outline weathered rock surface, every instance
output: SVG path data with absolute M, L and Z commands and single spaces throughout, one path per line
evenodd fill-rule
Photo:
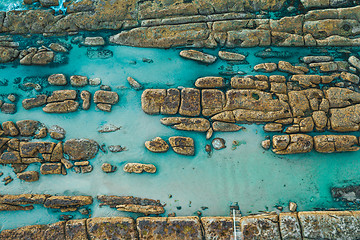
M 194 141 L 193 139 L 189 137 L 185 137 L 175 136 L 176 137 L 171 137 L 169 138 L 169 142 L 171 146 L 174 151 L 175 152 L 182 155 L 194 155 L 195 151 Z
M 40 173 L 44 175 L 51 174 L 62 174 L 63 172 L 63 167 L 61 163 L 43 163 L 40 168 Z
M 50 137 L 57 140 L 61 140 L 65 138 L 66 133 L 65 129 L 64 129 L 61 127 L 57 125 L 54 125 L 50 127 L 49 131 Z
M 288 154 L 301 153 L 305 153 L 310 152 L 313 148 L 313 139 L 311 136 L 303 134 L 291 134 L 289 135 L 277 135 L 273 136 L 272 142 L 273 144 L 273 152 L 277 154 Z
M 278 123 L 267 123 L 263 128 L 265 132 L 280 132 L 284 129 L 283 128 L 282 124 Z
M 180 130 L 191 131 L 206 132 L 210 127 L 210 123 L 207 119 L 203 118 L 195 118 L 175 117 L 168 117 L 160 119 L 160 122 L 165 125 L 170 126 L 175 129 Z
M 17 109 L 16 110 L 16 105 L 11 103 L 3 103 L 1 107 L 1 112 L 7 114 L 12 114 L 16 113 Z
M 50 85 L 60 86 L 64 86 L 68 83 L 67 82 L 66 78 L 64 74 L 53 74 L 48 77 L 48 81 Z
M 24 109 L 28 110 L 32 108 L 39 107 L 45 105 L 47 102 L 47 96 L 45 95 L 39 95 L 35 98 L 24 99 L 22 102 L 22 107 L 23 105 Z
M 64 148 L 64 153 L 68 155 L 71 161 L 72 160 L 87 160 L 91 159 L 95 157 L 98 151 L 99 147 L 98 143 L 93 140 L 85 139 L 72 139 L 65 141 L 65 142 L 63 146 Z
M 319 136 L 314 136 L 314 147 L 316 151 L 324 153 L 338 152 L 353 151 L 358 151 L 360 148 L 358 145 L 358 140 L 356 136 L 348 135 L 317 135 Z
M 6 136 L 13 136 L 13 137 L 18 135 L 19 133 L 19 131 L 14 122 L 10 121 L 5 121 L 7 122 L 3 122 L 2 125 L 3 134 Z
M 281 213 L 279 214 L 279 218 L 280 230 L 282 239 L 301 239 L 301 229 L 299 221 L 296 213 Z
M 196 50 L 184 50 L 180 52 L 180 56 L 184 58 L 194 60 L 203 63 L 207 64 L 211 64 L 215 62 L 217 58 L 218 57 L 213 56 L 209 54 L 206 54 Z
M 77 219 L 75 220 L 71 220 L 67 221 L 65 227 L 65 231 L 66 239 L 73 239 L 86 240 L 88 239 L 86 227 L 86 219 Z
M 235 132 L 240 130 L 245 129 L 244 127 L 237 125 L 233 123 L 229 123 L 216 121 L 214 123 L 213 121 L 212 127 L 213 131 L 224 132 Z
M 135 222 L 132 218 L 126 217 L 101 217 L 97 218 L 91 218 L 86 221 L 86 227 L 88 235 L 90 239 L 137 239 L 137 233 L 136 229 Z
M 118 211 L 124 211 L 128 212 L 141 213 L 147 215 L 151 214 L 155 214 L 155 215 L 164 213 L 164 208 L 161 206 L 155 206 L 149 205 L 145 206 L 139 205 L 129 204 L 125 204 L 127 205 L 117 205 L 116 207 Z
M 243 234 L 244 239 L 281 239 L 280 235 L 279 226 L 278 221 L 279 223 L 278 215 L 274 214 L 269 214 L 267 215 L 262 215 L 250 216 L 244 217 L 240 219 L 241 230 Z
M 232 52 L 223 51 L 219 51 L 218 54 L 220 59 L 228 61 L 241 61 L 245 60 L 246 56 L 243 55 L 238 53 Z
M 84 45 L 89 46 L 100 46 L 105 45 L 105 40 L 101 37 L 86 37 L 84 41 Z
M 103 171 L 103 172 L 107 173 L 111 173 L 116 171 L 117 167 L 112 165 L 108 163 L 103 163 L 101 167 Z
M 114 208 L 119 205 L 126 205 L 128 204 L 137 205 L 148 206 L 146 205 L 157 206 L 162 206 L 159 200 L 155 200 L 151 199 L 143 198 L 128 196 L 114 196 L 100 195 L 96 198 L 101 202 L 100 206 L 108 205 L 109 207 Z
M 195 85 L 198 88 L 220 88 L 225 86 L 225 83 L 224 78 L 220 77 L 201 77 L 196 80 Z
M 127 80 L 131 87 L 136 90 L 140 90 L 143 89 L 143 86 L 137 81 L 133 78 L 132 77 L 128 77 Z
M 275 63 L 261 63 L 256 65 L 255 64 L 254 69 L 255 71 L 268 72 L 272 72 L 277 70 L 277 64 Z
M 146 89 L 142 94 L 141 98 L 142 108 L 145 113 L 150 114 L 159 114 L 166 95 L 166 90 L 164 89 Z
M 98 90 L 100 91 L 96 91 L 94 95 L 94 102 L 97 103 L 111 104 L 111 105 L 115 104 L 119 101 L 119 97 L 117 93 L 116 92 L 108 91 Z
M 179 111 L 180 114 L 186 116 L 196 116 L 200 115 L 201 110 L 200 97 L 200 92 L 198 89 L 190 88 L 185 88 L 181 90 L 181 102 L 180 106 Z
M 234 236 L 234 232 L 233 227 L 234 222 L 232 217 L 202 217 L 201 220 L 205 233 L 205 239 L 214 239 L 225 240 L 230 239 Z M 236 218 L 236 222 L 240 220 L 240 218 Z
M 80 96 L 82 100 L 82 109 L 87 110 L 90 108 L 91 102 L 91 93 L 88 91 L 85 90 L 80 93 Z
M 149 164 L 133 163 L 128 163 L 124 166 L 123 170 L 126 172 L 131 173 L 141 173 L 145 171 L 145 172 L 150 173 L 154 173 L 156 172 L 156 168 L 153 164 Z
M 38 181 L 39 179 L 39 173 L 36 171 L 25 171 L 27 172 L 18 173 L 17 176 L 20 180 L 23 180 L 27 182 L 31 182 Z
M 88 78 L 86 76 L 74 75 L 70 77 L 70 82 L 72 86 L 77 87 L 83 87 L 87 85 L 88 85 Z
M 203 89 L 201 92 L 201 98 L 202 114 L 205 116 L 209 116 L 213 115 L 222 111 L 226 103 L 225 96 L 223 92 L 219 90 L 215 89 Z
M 49 197 L 45 200 L 44 205 L 47 208 L 69 208 L 71 207 L 78 208 L 78 207 L 92 204 L 93 200 L 92 197 L 88 196 L 52 196 L 50 197 Z
M 72 100 L 64 100 L 66 101 L 60 102 L 48 103 L 43 109 L 44 112 L 49 113 L 68 113 L 77 111 L 78 107 L 79 107 L 79 103 Z
M 67 100 L 75 100 L 77 96 L 77 94 L 75 90 L 56 90 L 58 91 L 53 91 L 52 95 L 47 98 L 47 102 L 49 103 L 54 102 L 59 102 Z
M 18 121 L 16 122 L 16 126 L 18 127 L 21 136 L 33 136 L 40 126 L 40 122 L 39 121 L 31 120 L 21 120 L 23 121 Z
M 150 141 L 146 141 L 145 144 L 145 146 L 149 151 L 157 153 L 166 152 L 168 151 L 169 147 L 169 146 L 162 138 L 158 137 L 157 137 Z

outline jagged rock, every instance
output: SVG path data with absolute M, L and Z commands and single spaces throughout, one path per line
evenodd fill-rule
M 201 96 L 202 114 L 205 116 L 209 116 L 213 115 L 222 111 L 225 105 L 226 101 L 224 93 L 222 91 L 215 89 L 203 89 L 201 92 Z
M 180 104 L 180 91 L 177 89 L 167 89 L 166 92 L 166 96 L 165 96 L 161 105 L 160 110 L 161 114 L 172 115 L 176 114 L 178 111 Z
M 277 64 L 275 63 L 260 63 L 262 64 L 258 64 L 254 66 L 254 70 L 256 71 L 267 72 L 272 72 L 277 70 Z
M 241 231 L 243 234 L 244 239 L 254 239 L 258 238 L 259 235 L 261 239 L 281 239 L 280 236 L 278 215 L 276 214 L 262 214 L 264 215 L 259 215 L 242 217 L 240 220 Z
M 57 140 L 61 140 L 65 138 L 66 131 L 61 127 L 57 125 L 53 125 L 49 130 L 50 137 Z
M 137 239 L 137 234 L 136 227 L 134 219 L 127 217 L 101 217 L 97 218 L 91 218 L 86 221 L 86 227 L 88 235 L 87 236 L 91 239 Z
M 19 135 L 19 131 L 16 126 L 14 122 L 11 121 L 7 121 L 2 123 L 2 129 L 4 133 L 3 134 L 7 136 L 11 136 L 13 137 Z
M 212 127 L 213 131 L 224 132 L 233 132 L 238 131 L 246 128 L 243 127 L 232 123 L 221 122 L 219 121 L 215 121 L 214 123 L 213 121 Z
M 57 43 L 51 43 L 49 46 L 50 49 L 56 52 L 61 52 L 65 53 L 69 51 L 61 44 Z
M 137 220 L 137 226 L 139 234 L 140 239 L 186 239 L 202 239 L 201 224 L 198 217 L 143 217 L 138 217 Z
M 64 74 L 53 74 L 48 77 L 48 81 L 50 85 L 60 86 L 64 86 L 68 83 L 67 82 L 66 78 Z
M 225 83 L 224 78 L 220 77 L 200 77 L 202 78 L 198 78 L 195 83 L 195 86 L 199 88 L 220 88 L 225 86 Z
M 110 145 L 108 148 L 110 152 L 116 152 L 114 153 L 119 152 L 125 151 L 127 150 L 126 147 L 122 147 L 121 145 Z
M 224 139 L 220 138 L 214 138 L 212 141 L 212 145 L 214 149 L 219 150 L 225 148 L 226 148 L 225 142 L 226 143 Z
M 171 137 L 169 138 L 169 142 L 174 151 L 175 152 L 182 155 L 191 155 L 191 156 L 195 154 L 194 140 L 193 139 L 189 137 L 185 137 L 175 136 L 176 137 Z
M 161 123 L 168 126 L 172 126 L 172 128 L 179 130 L 191 131 L 206 132 L 210 127 L 210 123 L 207 119 L 201 118 L 196 118 L 176 117 L 165 117 L 167 118 L 162 118 L 160 121 Z
M 110 173 L 115 172 L 116 168 L 116 166 L 112 166 L 111 164 L 107 163 L 103 163 L 101 169 L 102 167 L 102 171 L 106 173 Z
M 142 173 L 144 171 L 148 173 L 155 173 L 156 171 L 156 167 L 152 164 L 148 164 L 132 163 L 128 163 L 124 166 L 123 170 L 126 172 L 131 173 Z
M 91 93 L 88 91 L 85 90 L 81 92 L 80 96 L 83 102 L 82 103 L 82 107 L 84 110 L 88 110 L 90 108 L 91 100 L 90 102 L 91 98 Z
M 137 81 L 133 78 L 132 77 L 128 77 L 127 80 L 131 87 L 136 90 L 140 90 L 143 89 L 143 86 Z
M 333 57 L 331 56 L 306 56 L 300 59 L 305 63 L 310 64 L 308 63 L 319 62 L 324 62 L 333 61 Z
M 117 208 L 118 211 L 124 211 L 129 212 L 142 213 L 146 215 L 153 214 L 161 214 L 165 212 L 163 207 L 161 206 L 154 206 L 150 205 L 146 206 L 130 204 L 126 204 L 128 205 L 118 205 Z
M 23 121 L 18 121 L 16 122 L 16 126 L 18 127 L 21 136 L 33 136 L 40 126 L 40 122 L 39 121 L 31 120 L 21 120 Z
M 293 202 L 290 202 L 289 205 L 289 209 L 291 212 L 295 212 L 297 208 L 297 204 Z
M 168 151 L 169 147 L 169 145 L 162 139 L 159 137 L 157 137 L 150 141 L 146 141 L 145 144 L 145 146 L 149 151 L 157 153 L 166 152 Z
M 86 37 L 84 41 L 84 45 L 89 46 L 101 46 L 105 45 L 105 41 L 102 37 L 98 36 L 99 37 Z
M 88 78 L 86 76 L 74 75 L 70 77 L 70 80 L 71 86 L 78 87 L 83 87 L 87 85 L 88 85 Z
M 119 101 L 119 97 L 117 93 L 115 92 L 99 90 L 100 91 L 96 91 L 94 95 L 94 102 L 97 103 L 111 104 L 111 105 L 115 104 Z
M 14 114 L 16 111 L 16 105 L 11 103 L 3 103 L 1 107 L 1 112 L 2 112 L 6 114 Z
M 340 76 L 342 80 L 344 80 L 354 83 L 354 84 L 358 84 L 359 82 L 359 78 L 360 80 L 359 76 L 356 75 L 348 72 L 342 72 Z
M 112 124 L 106 124 L 102 126 L 98 131 L 100 133 L 106 133 L 113 132 L 117 131 L 121 129 L 121 127 L 116 126 Z
M 270 148 L 271 144 L 271 143 L 270 139 L 266 139 L 268 140 L 265 140 L 261 142 L 261 146 L 266 150 L 268 150 Z
M 61 161 L 62 165 L 63 164 L 66 169 L 69 169 L 73 167 L 73 162 L 72 164 L 69 160 L 62 158 Z
M 213 56 L 209 54 L 206 54 L 196 50 L 184 50 L 180 52 L 180 56 L 184 58 L 194 60 L 203 63 L 207 64 L 211 64 L 215 62 L 217 58 L 218 57 Z
M 358 71 L 360 71 L 360 61 L 357 57 L 353 56 L 350 56 L 348 60 L 348 62 L 356 68 L 357 68 Z
M 314 137 L 314 147 L 316 151 L 324 153 L 338 152 L 353 151 L 358 151 L 360 148 L 358 145 L 358 140 L 356 136 L 348 135 L 319 135 Z
M 278 123 L 267 123 L 263 128 L 265 132 L 280 132 L 284 129 L 283 128 L 282 124 Z
M 40 173 L 44 175 L 51 174 L 62 174 L 63 170 L 62 164 L 60 163 L 43 163 L 40 168 Z
M 281 71 L 286 72 L 292 74 L 304 74 L 304 71 L 303 71 L 296 66 L 291 65 L 289 62 L 283 61 L 279 61 L 278 64 L 278 69 Z
M 44 203 L 44 207 L 49 208 L 56 208 L 54 209 L 63 208 L 77 208 L 81 206 L 89 205 L 93 203 L 93 198 L 90 196 L 51 196 L 46 199 Z
M 181 102 L 180 106 L 179 111 L 180 114 L 186 116 L 196 116 L 200 115 L 201 110 L 200 101 L 200 92 L 198 89 L 190 88 L 185 88 L 181 90 Z
M 20 180 L 23 180 L 27 182 L 31 182 L 38 181 L 39 179 L 39 173 L 36 171 L 25 171 L 27 172 L 18 173 L 17 176 Z
M 160 112 L 161 107 L 164 101 L 166 94 L 166 90 L 164 89 L 146 89 L 142 94 L 141 98 L 142 108 L 145 113 L 150 114 L 159 114 Z
M 64 148 L 64 153 L 68 155 L 71 161 L 72 160 L 87 160 L 91 159 L 95 157 L 97 153 L 99 148 L 98 143 L 93 140 L 85 139 L 70 139 L 65 142 L 63 146 Z
M 66 113 L 78 111 L 77 110 L 79 106 L 79 103 L 72 100 L 67 100 L 62 102 L 58 102 L 48 103 L 43 109 L 43 111 L 47 113 Z
M 277 135 L 273 136 L 272 143 L 273 141 L 273 152 L 277 154 L 287 154 L 302 153 L 306 153 L 311 151 L 313 147 L 313 139 L 311 136 L 303 134 L 291 134 L 289 135 Z
M 25 99 L 22 101 L 22 105 L 24 109 L 28 110 L 32 108 L 39 107 L 45 105 L 47 102 L 47 96 L 45 95 L 39 95 L 35 98 Z
M 245 60 L 246 56 L 243 55 L 238 53 L 222 51 L 219 51 L 218 54 L 220 59 L 228 61 L 241 61 Z

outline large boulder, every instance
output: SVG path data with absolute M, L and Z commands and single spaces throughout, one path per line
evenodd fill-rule
M 74 75 L 70 77 L 70 82 L 72 86 L 77 87 L 83 87 L 87 85 L 88 85 L 88 78 L 85 76 L 78 75 Z
M 18 173 L 17 176 L 20 180 L 23 180 L 27 182 L 31 182 L 38 181 L 39 179 L 39 173 L 36 171 L 25 171 L 27 172 Z
M 213 56 L 209 54 L 206 54 L 196 50 L 184 50 L 180 52 L 180 56 L 184 58 L 194 60 L 203 63 L 207 64 L 211 64 L 215 62 L 217 58 L 218 57 Z
M 44 175 L 53 174 L 63 174 L 64 169 L 62 164 L 60 163 L 42 163 L 40 169 L 40 173 Z
M 213 115 L 222 111 L 224 107 L 226 102 L 224 93 L 222 91 L 215 89 L 203 89 L 201 93 L 201 97 L 202 113 L 204 116 L 209 116 Z
M 59 102 L 67 100 L 75 100 L 77 96 L 77 94 L 75 90 L 56 90 L 58 91 L 53 91 L 52 95 L 47 98 L 47 102 L 49 103 L 54 102 Z
M 159 114 L 166 95 L 166 90 L 164 89 L 147 89 L 142 93 L 141 100 L 142 108 L 145 113 L 150 114 Z
M 181 103 L 179 111 L 179 115 L 180 114 L 184 116 L 196 116 L 200 115 L 201 111 L 200 96 L 200 92 L 198 89 L 192 88 L 185 88 L 181 90 Z
M 72 139 L 65 141 L 65 142 L 63 146 L 64 150 L 64 153 L 68 155 L 71 161 L 72 160 L 87 160 L 91 159 L 95 157 L 98 151 L 99 147 L 98 143 L 93 140 L 85 139 Z
M 169 138 L 169 142 L 175 152 L 182 155 L 194 155 L 195 153 L 194 141 L 193 139 L 189 137 L 185 137 L 175 136 L 176 137 L 171 137 Z
M 342 108 L 331 108 L 329 112 L 330 112 L 330 118 L 329 118 L 331 125 L 331 129 L 335 131 L 342 132 L 358 131 L 359 129 L 360 117 L 360 104 L 355 104 L 357 105 L 354 105 Z
M 62 102 L 58 102 L 48 103 L 43 109 L 43 111 L 47 113 L 68 113 L 77 111 L 78 107 L 79 107 L 79 103 L 75 101 L 71 100 L 66 100 Z

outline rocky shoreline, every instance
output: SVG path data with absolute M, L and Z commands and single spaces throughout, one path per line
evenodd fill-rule
M 10 230 L 3 230 L 0 234 L 0 238 L 5 240 L 30 238 L 35 239 L 138 239 L 230 239 L 234 234 L 234 218 L 228 217 L 140 217 L 135 220 L 129 217 L 100 217 L 93 218 L 63 221 L 47 225 L 35 225 L 22 227 Z M 235 225 L 237 228 L 237 234 L 243 236 L 244 239 L 267 239 L 272 240 L 279 239 L 356 239 L 359 235 L 358 223 L 360 216 L 359 211 L 311 211 L 309 212 L 293 212 L 276 214 L 274 213 L 267 213 L 235 218 Z

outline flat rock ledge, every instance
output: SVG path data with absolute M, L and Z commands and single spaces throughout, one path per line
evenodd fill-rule
M 102 217 L 83 219 L 64 221 L 46 225 L 35 225 L 22 227 L 10 230 L 3 230 L 0 234 L 0 238 L 5 240 L 20 239 L 123 239 L 190 239 L 231 239 L 234 233 L 233 229 L 234 219 L 231 217 L 204 217 L 200 218 L 192 216 L 190 217 L 140 217 L 135 220 L 128 217 Z M 306 212 L 279 213 L 279 215 L 272 213 L 239 217 L 235 218 L 236 223 L 240 225 L 240 232 L 245 239 L 262 239 L 266 240 L 295 239 L 357 239 L 360 234 L 360 229 L 358 225 L 360 218 L 360 211 L 310 211 Z

